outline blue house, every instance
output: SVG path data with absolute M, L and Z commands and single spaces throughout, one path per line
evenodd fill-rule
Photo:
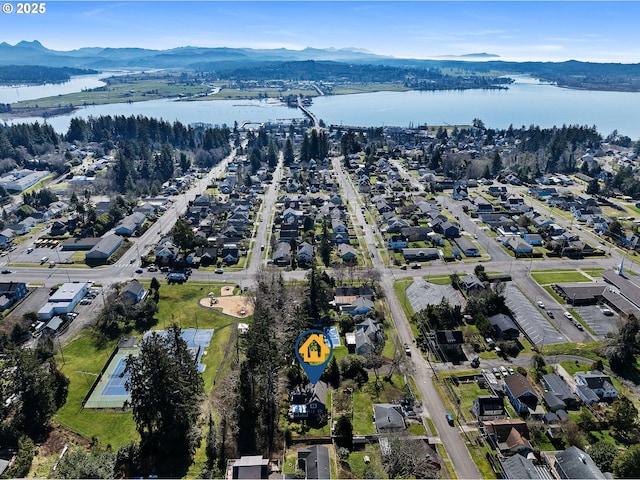
M 402 235 L 392 235 L 388 242 L 388 248 L 394 250 L 408 247 L 408 242 L 406 238 Z
M 543 243 L 543 237 L 540 235 L 527 232 L 523 233 L 523 238 L 529 245 L 534 246 L 541 246 Z
M 505 388 L 505 392 L 515 410 L 519 413 L 525 414 L 536 409 L 538 402 L 538 398 L 534 388 L 527 378 L 515 371 L 513 374 L 509 375 L 504 378 Z

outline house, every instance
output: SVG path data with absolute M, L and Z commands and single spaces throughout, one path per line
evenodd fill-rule
M 307 242 L 303 242 L 298 246 L 297 251 L 297 259 L 300 264 L 307 264 L 311 263 L 313 257 L 314 251 L 313 246 Z
M 429 234 L 433 232 L 432 228 L 426 227 L 406 227 L 401 229 L 401 235 L 409 242 L 425 241 L 429 240 Z
M 0 311 L 4 311 L 12 306 L 20 300 L 25 297 L 28 291 L 25 282 L 0 282 Z
M 111 256 L 120 246 L 123 240 L 119 237 L 115 235 L 107 235 L 102 237 L 100 241 L 85 254 L 85 261 L 89 262 L 96 261 L 107 261 Z
M 328 447 L 321 445 L 314 445 L 308 448 L 302 448 L 298 449 L 298 468 L 305 471 L 305 480 L 327 480 L 331 479 L 329 452 Z
M 220 255 L 223 262 L 227 265 L 232 265 L 237 264 L 240 258 L 240 252 L 237 244 L 233 243 L 224 244 Z
M 478 247 L 470 240 L 468 238 L 460 237 L 455 240 L 456 245 L 457 245 L 465 256 L 470 257 L 476 257 L 481 256 Z
M 276 246 L 274 250 L 273 256 L 273 260 L 274 264 L 281 266 L 286 266 L 290 264 L 291 260 L 291 247 L 290 243 L 281 241 Z
M 404 430 L 406 427 L 401 405 L 397 404 L 373 404 L 374 414 L 374 424 L 378 433 L 383 433 L 395 430 Z
M 483 422 L 482 429 L 489 442 L 502 453 L 511 454 L 520 453 L 525 456 L 534 449 L 529 441 L 529 433 L 527 425 L 525 421 L 520 419 L 498 419 Z
M 506 418 L 506 411 L 502 397 L 483 395 L 477 397 L 473 402 L 472 407 L 472 411 L 477 420 L 481 422 L 489 420 L 503 419 Z
M 418 261 L 420 262 L 439 258 L 439 252 L 437 248 L 433 248 L 403 248 L 402 251 L 403 258 L 407 261 Z
M 518 338 L 520 332 L 517 326 L 514 321 L 510 316 L 503 314 L 497 314 L 487 318 L 488 320 L 494 328 L 498 337 L 513 340 Z
M 121 292 L 119 296 L 124 301 L 130 303 L 136 304 L 141 302 L 147 295 L 147 291 L 141 283 L 137 280 L 133 280 L 127 284 Z
M 535 465 L 531 460 L 520 455 L 514 455 L 505 459 L 501 462 L 504 478 L 510 480 L 531 480 L 546 479 L 550 478 L 549 472 L 542 466 Z
M 264 458 L 260 455 L 255 455 L 253 456 L 243 456 L 239 459 L 229 460 L 227 468 L 228 469 L 226 478 L 237 479 L 268 479 L 269 475 L 269 460 Z
M 355 354 L 362 355 L 373 352 L 375 349 L 375 344 L 379 342 L 383 337 L 384 334 L 380 327 L 371 319 L 366 319 L 366 320 L 356 325 L 355 340 L 356 344 L 355 349 Z
M 442 234 L 446 238 L 455 238 L 460 236 L 459 227 L 446 220 L 445 222 L 437 223 L 433 225 L 433 229 L 438 233 Z
M 515 371 L 513 374 L 509 375 L 504 378 L 505 392 L 511 403 L 518 413 L 525 414 L 535 410 L 538 404 L 538 397 L 533 386 L 527 378 Z
M 525 232 L 523 235 L 523 238 L 529 245 L 534 246 L 539 246 L 543 245 L 543 239 L 542 235 Z
M 574 375 L 574 378 L 577 386 L 581 385 L 589 388 L 597 395 L 600 400 L 606 400 L 618 398 L 618 390 L 614 387 L 610 377 L 597 370 L 587 372 L 579 372 Z
M 342 243 L 338 245 L 337 253 L 340 258 L 346 263 L 354 263 L 357 258 L 357 250 L 349 244 Z
M 551 469 L 556 474 L 556 478 L 563 479 L 605 479 L 610 477 L 603 474 L 592 459 L 587 453 L 575 446 L 571 446 L 565 450 L 556 453 L 551 462 Z
M 455 352 L 462 355 L 462 346 L 464 343 L 462 332 L 458 330 L 442 330 L 435 332 L 435 340 L 440 350 L 444 352 Z
M 543 385 L 545 386 L 547 390 L 564 403 L 569 408 L 575 407 L 576 403 L 576 398 L 562 378 L 555 373 L 551 373 L 543 375 L 542 380 Z
M 167 239 L 156 246 L 155 252 L 156 262 L 161 263 L 167 263 L 173 260 L 177 257 L 179 250 L 178 248 L 171 240 Z
M 392 235 L 388 241 L 388 248 L 394 250 L 408 247 L 408 239 L 402 235 Z
M 459 281 L 459 287 L 463 290 L 468 294 L 474 292 L 481 291 L 479 290 L 484 290 L 485 287 L 482 281 L 480 281 L 478 277 L 474 274 L 468 274 Z
M 321 419 L 326 415 L 327 409 L 327 396 L 328 386 L 324 381 L 320 381 L 315 384 L 307 384 L 305 388 L 290 392 L 290 399 L 289 417 L 294 419 L 299 418 L 312 418 Z
M 358 315 L 363 315 L 373 310 L 374 308 L 374 302 L 364 297 L 356 297 L 353 301 L 348 304 L 345 304 L 340 307 L 340 313 L 347 313 L 353 316 Z
M 531 244 L 523 241 L 518 236 L 512 235 L 513 236 L 508 236 L 504 244 L 507 247 L 515 253 L 516 257 L 520 255 L 530 255 L 533 251 Z

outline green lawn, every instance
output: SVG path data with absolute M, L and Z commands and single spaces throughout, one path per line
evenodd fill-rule
M 372 421 L 373 411 L 373 402 L 371 396 L 367 393 L 363 391 L 353 391 L 353 418 L 352 422 L 354 435 L 376 434 L 374 425 Z
M 114 410 L 82 409 L 82 401 L 105 364 L 118 341 L 113 341 L 104 346 L 98 346 L 92 334 L 87 329 L 86 333 L 64 348 L 63 355 L 58 355 L 57 360 L 61 367 L 62 371 L 70 380 L 67 402 L 59 409 L 54 418 L 64 426 L 87 438 L 96 437 L 103 445 L 110 445 L 115 449 L 131 441 L 140 441 L 130 412 Z
M 88 438 L 95 436 L 102 444 L 111 446 L 116 449 L 127 442 L 139 440 L 130 411 L 117 410 L 82 409 L 82 401 L 105 364 L 117 344 L 118 340 L 109 341 L 105 344 L 99 344 L 92 330 L 86 329 L 83 334 L 64 347 L 62 355 L 58 355 L 57 360 L 62 367 L 62 371 L 70 380 L 68 399 L 65 405 L 57 412 L 55 419 L 68 428 Z M 206 392 L 210 391 L 223 359 L 226 349 L 230 346 L 232 350 L 227 359 L 227 366 L 235 360 L 233 345 L 230 341 L 235 323 L 235 319 L 208 308 L 199 307 L 197 301 L 211 291 L 219 295 L 221 284 L 206 284 L 190 283 L 179 285 L 168 285 L 162 282 L 160 290 L 159 313 L 155 316 L 159 320 L 154 329 L 164 329 L 174 322 L 178 323 L 183 328 L 213 328 L 215 332 L 211 344 L 201 359 L 206 367 L 203 376 Z M 139 332 L 133 331 L 128 336 L 142 336 Z
M 557 271 L 534 271 L 530 274 L 534 280 L 541 285 L 547 285 L 555 283 L 578 282 L 591 282 L 591 280 L 581 272 L 574 270 L 561 270 Z

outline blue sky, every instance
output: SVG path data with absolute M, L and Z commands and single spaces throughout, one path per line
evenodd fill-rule
M 402 57 L 427 58 L 485 52 L 499 55 L 501 59 L 521 61 L 529 60 L 560 61 L 566 60 L 640 62 L 640 30 L 637 26 L 640 10 L 640 2 L 630 1 L 615 2 L 577 1 L 556 2 L 414 1 L 319 1 L 257 1 L 137 1 L 47 1 L 45 15 L 0 14 L 0 40 L 13 44 L 21 40 L 38 40 L 46 47 L 59 50 L 70 50 L 82 47 L 135 47 L 164 49 L 182 46 L 276 48 L 361 48 L 378 54 Z

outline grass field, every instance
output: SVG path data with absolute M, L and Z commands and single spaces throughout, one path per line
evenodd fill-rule
M 83 334 L 65 346 L 62 353 L 57 359 L 64 373 L 70 380 L 68 399 L 65 405 L 57 412 L 55 419 L 68 428 L 88 438 L 95 436 L 102 444 L 111 446 L 116 449 L 127 442 L 139 440 L 130 411 L 116 410 L 82 409 L 82 401 L 118 343 L 117 339 L 101 344 L 91 329 L 86 329 Z M 203 375 L 206 393 L 213 388 L 215 378 L 221 365 L 235 325 L 234 319 L 213 310 L 199 307 L 197 301 L 211 291 L 219 295 L 222 284 L 203 284 L 191 283 L 171 286 L 162 283 L 160 291 L 159 312 L 156 316 L 158 322 L 155 329 L 164 329 L 174 322 L 178 323 L 182 328 L 211 328 L 215 330 L 211 343 L 201 361 L 207 366 Z M 142 332 L 131 332 L 129 336 L 142 336 Z M 235 360 L 231 354 L 226 365 Z
M 591 280 L 581 272 L 574 270 L 561 270 L 557 271 L 534 271 L 530 274 L 534 280 L 541 285 L 547 285 L 555 283 L 580 282 L 590 282 Z

